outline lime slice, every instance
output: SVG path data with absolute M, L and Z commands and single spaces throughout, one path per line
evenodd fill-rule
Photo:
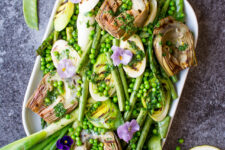
M 213 146 L 205 145 L 201 145 L 203 146 L 198 146 L 191 149 L 189 150 L 221 150 Z

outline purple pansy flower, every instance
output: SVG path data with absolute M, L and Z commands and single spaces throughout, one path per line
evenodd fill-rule
M 73 143 L 73 141 L 71 137 L 69 136 L 65 136 L 63 137 L 57 141 L 56 146 L 58 149 L 65 150 L 70 150 L 70 148 Z
M 117 132 L 118 135 L 120 139 L 122 139 L 126 142 L 128 143 L 130 139 L 131 140 L 132 138 L 134 133 L 140 130 L 140 126 L 138 125 L 137 121 L 133 119 L 131 122 L 127 122 L 122 125 L 118 127 Z
M 81 2 L 81 0 L 70 0 L 71 2 L 76 4 Z
M 71 60 L 67 59 L 64 59 L 60 61 L 57 68 L 57 72 L 61 78 L 72 78 L 70 77 L 74 76 L 76 69 L 76 68 L 73 64 Z
M 125 50 L 122 48 L 116 46 L 112 46 L 113 54 L 112 53 L 111 57 L 113 60 L 114 66 L 117 66 L 122 63 L 123 65 L 127 65 L 131 60 L 133 56 L 133 53 L 129 50 Z

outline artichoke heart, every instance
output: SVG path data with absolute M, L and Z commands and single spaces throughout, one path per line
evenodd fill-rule
M 137 27 L 143 27 L 148 17 L 149 11 L 149 2 L 145 0 L 132 0 L 132 9 L 124 11 L 120 11 L 120 8 L 122 4 L 122 0 L 105 0 L 102 5 L 96 17 L 96 20 L 101 27 L 105 30 L 107 31 L 113 36 L 119 39 L 119 38 L 123 38 L 123 41 L 127 39 L 136 31 Z
M 92 104 L 89 108 L 87 113 L 86 114 L 87 118 L 94 126 L 102 128 L 111 129 L 116 129 L 124 122 L 122 118 L 122 116 L 119 110 L 115 104 L 113 104 L 110 100 L 106 100 L 108 101 L 99 102 Z
M 75 109 L 77 107 L 78 103 L 78 96 L 76 95 L 77 91 L 75 87 L 78 86 L 78 82 L 76 81 L 80 79 L 80 76 L 76 75 L 73 78 L 69 79 L 61 79 L 57 73 L 56 72 L 52 72 L 45 75 L 39 84 L 37 88 L 29 99 L 26 107 L 30 108 L 31 110 L 39 115 L 43 118 L 46 122 L 51 123 L 59 119 L 60 118 L 55 112 L 54 108 L 57 104 L 62 103 L 65 110 L 65 113 L 69 113 Z M 64 93 L 59 94 L 58 90 L 53 86 L 53 83 L 58 81 L 62 81 L 63 83 Z M 45 101 L 47 97 L 48 101 Z
M 194 49 L 194 41 L 192 33 L 186 25 L 180 22 L 176 21 L 171 17 L 168 17 L 161 20 L 160 21 L 160 26 L 156 28 L 155 27 L 154 34 L 155 35 L 154 42 L 154 50 L 157 58 L 160 64 L 164 69 L 169 76 L 172 76 L 185 69 L 192 66 L 197 65 L 197 62 Z

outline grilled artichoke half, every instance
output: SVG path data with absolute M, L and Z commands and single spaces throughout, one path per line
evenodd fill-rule
M 56 116 L 55 110 L 54 108 L 57 104 L 62 103 L 65 110 L 65 113 L 69 113 L 73 110 L 75 109 L 78 104 L 78 98 L 76 94 L 77 90 L 76 91 L 76 86 L 78 86 L 78 84 L 77 80 L 80 79 L 80 76 L 76 75 L 73 78 L 69 79 L 61 79 L 57 73 L 56 72 L 52 72 L 45 75 L 39 84 L 37 88 L 29 99 L 26 107 L 30 108 L 31 110 L 39 115 L 43 118 L 46 122 L 51 123 L 59 119 L 61 117 L 57 115 Z M 64 93 L 60 94 L 53 85 L 54 81 L 62 81 L 64 86 L 63 85 Z M 50 101 L 46 102 L 46 96 Z
M 154 50 L 157 58 L 159 62 L 169 76 L 175 75 L 176 74 L 182 70 L 192 66 L 197 65 L 197 62 L 194 49 L 194 39 L 192 34 L 188 27 L 184 24 L 180 22 L 176 21 L 171 17 L 168 17 L 161 20 L 160 21 L 160 26 L 154 29 L 154 36 L 155 34 L 154 43 Z

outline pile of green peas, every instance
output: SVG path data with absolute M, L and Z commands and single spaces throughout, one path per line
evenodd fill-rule
M 49 47 L 45 50 L 45 54 L 41 57 L 41 61 L 40 65 L 41 63 L 41 68 L 40 68 L 44 73 L 45 74 L 46 74 L 56 69 L 55 68 L 55 67 L 52 60 L 51 53 L 52 46 L 47 46 Z
M 110 88 L 105 82 L 104 80 L 102 83 L 101 81 L 98 85 L 98 89 L 97 89 L 93 92 L 97 93 L 101 94 L 99 95 L 101 96 L 105 95 L 103 96 L 109 96 L 109 92 Z
M 72 139 L 76 141 L 76 145 L 79 146 L 83 145 L 82 144 L 82 141 L 80 136 L 82 129 L 83 128 L 79 126 L 75 129 L 71 127 L 70 129 L 69 127 L 69 134 L 70 134 Z
M 99 128 L 94 126 L 91 122 L 89 122 L 87 118 L 84 118 L 83 122 L 82 123 L 82 128 L 86 130 L 90 130 L 95 132 L 97 134 L 105 134 L 105 133 L 107 130 L 103 128 Z M 93 107 L 95 107 L 94 105 Z M 98 107 L 97 105 L 96 107 Z
M 122 4 L 121 7 L 123 11 L 126 11 L 132 9 L 132 4 L 133 4 L 131 0 L 122 0 Z
M 174 0 L 172 0 L 169 5 L 168 15 L 171 16 L 173 16 L 175 14 L 176 8 Z
M 108 52 L 112 53 L 111 46 L 112 48 L 112 40 L 115 38 L 111 36 L 107 38 L 106 38 L 104 42 L 102 43 L 101 44 L 100 53 L 103 53 Z M 102 31 L 101 33 L 102 35 L 106 34 L 106 31 Z
M 79 80 L 77 80 L 78 85 L 79 84 L 76 89 L 77 89 L 77 92 L 76 94 L 79 98 L 81 96 L 82 90 L 82 86 L 81 86 L 83 82 L 80 78 Z
M 128 89 L 128 93 L 132 93 L 133 91 L 134 86 L 136 79 L 134 78 L 133 77 L 130 81 L 129 88 Z
M 135 133 L 133 137 L 130 141 L 130 145 L 132 150 L 136 150 L 137 144 L 138 141 L 141 134 L 141 132 L 139 131 Z
M 103 150 L 104 144 L 96 139 L 89 139 L 89 143 L 92 145 L 91 150 Z

